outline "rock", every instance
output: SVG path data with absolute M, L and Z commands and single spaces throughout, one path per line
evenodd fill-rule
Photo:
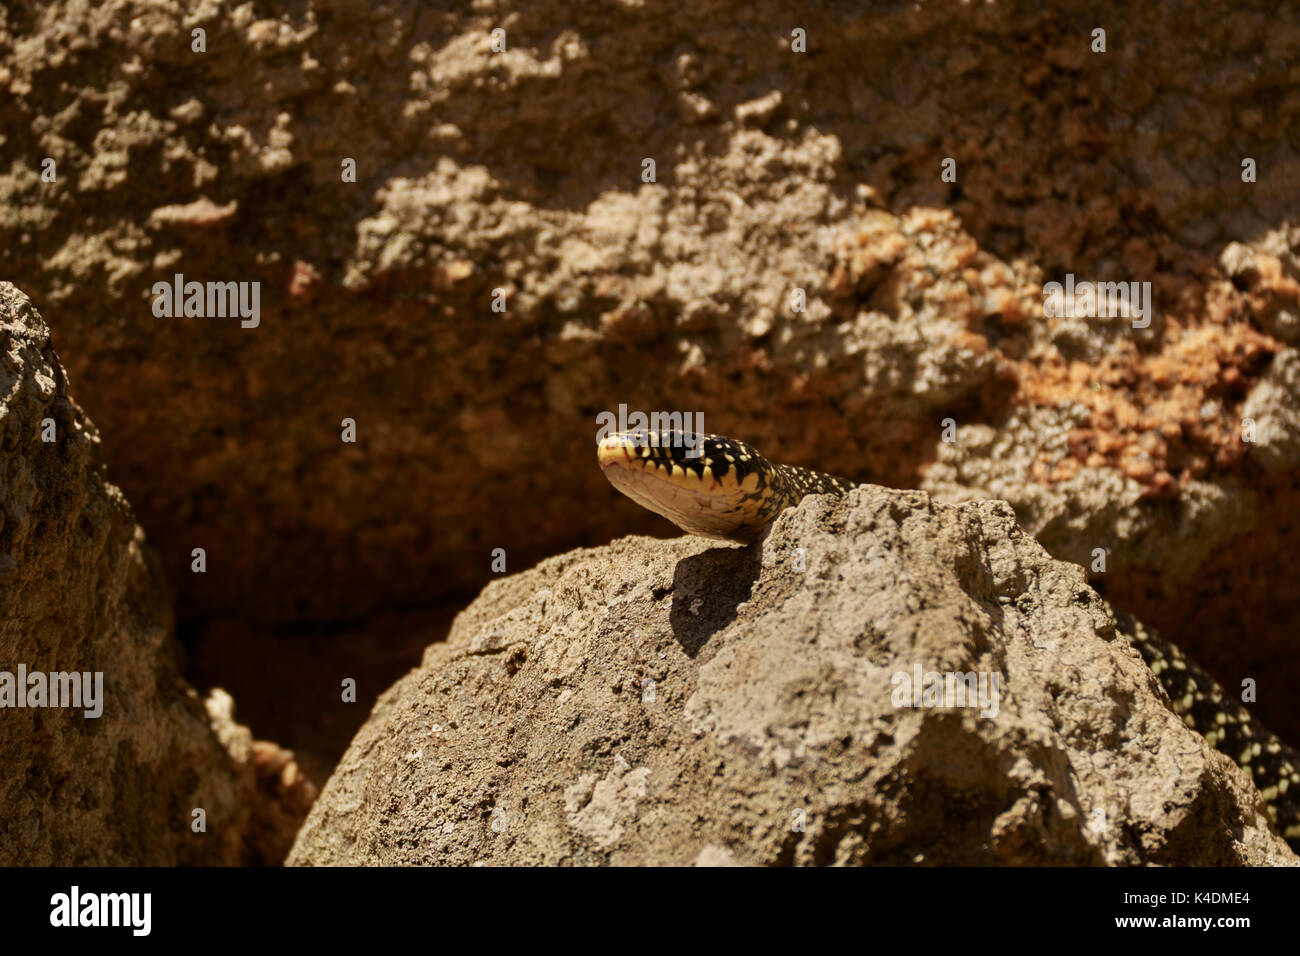
M 1254 494 L 1240 481 L 1221 476 L 1214 482 L 1186 479 L 1177 508 L 1155 509 L 1145 487 L 1132 476 L 1111 467 L 1079 467 L 1053 481 L 1038 481 L 1034 474 L 1044 454 L 1067 459 L 1069 441 L 1085 413 L 1081 407 L 1068 405 L 1057 408 L 1014 409 L 999 429 L 976 424 L 959 428 L 956 441 L 939 445 L 937 461 L 928 469 L 923 488 L 949 503 L 993 497 L 1013 502 L 1021 525 L 1055 556 L 1087 567 L 1093 565 L 1098 547 L 1111 557 L 1104 571 L 1127 571 L 1134 565 L 1152 570 L 1148 574 L 1172 590 L 1192 580 L 1209 555 L 1255 524 L 1259 513 Z
M 739 865 L 820 864 L 1294 864 L 1296 857 L 1270 828 L 1261 798 L 1234 764 L 1185 727 L 1078 567 L 1055 560 L 1017 527 L 1012 509 L 997 500 L 943 506 L 925 494 L 864 486 L 840 501 L 817 496 L 782 514 L 765 540 L 743 549 L 698 539 L 623 538 L 603 548 L 573 551 L 492 584 L 459 616 L 446 643 L 430 646 L 421 665 L 383 695 L 308 817 L 287 862 L 298 865 L 492 864 Z M 985 681 L 983 699 L 956 707 L 915 706 L 902 687 L 914 674 L 968 672 Z
M 0 671 L 102 673 L 101 715 L 92 718 L 84 707 L 0 708 L 0 863 L 7 865 L 128 865 L 233 864 L 274 854 L 274 839 L 249 834 L 265 816 L 255 798 L 256 774 L 249 731 L 234 723 L 230 699 L 211 699 L 212 718 L 177 670 L 170 595 L 156 559 L 121 492 L 105 479 L 97 429 L 68 394 L 67 380 L 51 346 L 49 329 L 26 297 L 11 284 L 0 281 L 0 587 Z M 206 813 L 206 832 L 192 832 L 193 810 Z M 281 858 L 288 843 L 280 827 Z
M 1078 97 L 1078 69 L 1091 69 L 1029 11 L 1010 5 L 872 10 L 832 5 L 791 15 L 781 3 L 587 8 L 532 2 L 500 55 L 483 38 L 525 7 L 453 8 L 431 18 L 418 2 L 305 4 L 271 23 L 244 6 L 161 0 L 144 15 L 132 0 L 51 1 L 49 18 L 0 20 L 0 73 L 19 138 L 0 174 L 0 260 L 66 317 L 59 328 L 81 396 L 118 440 L 107 451 L 114 474 L 151 530 L 189 620 L 222 614 L 291 622 L 348 618 L 481 588 L 497 546 L 519 567 L 582 542 L 661 526 L 628 504 L 586 508 L 604 484 L 587 459 L 595 414 L 618 404 L 702 410 L 709 428 L 744 438 L 776 458 L 892 485 L 915 485 L 942 445 L 939 422 L 952 408 L 980 409 L 971 423 L 1001 429 L 1021 459 L 1043 465 L 1012 501 L 1029 520 L 1088 509 L 1114 482 L 1061 484 L 1050 476 L 1080 463 L 999 418 L 1004 409 L 1080 409 L 1101 465 L 1143 497 L 1129 505 L 1131 529 L 1157 522 L 1188 481 L 1235 471 L 1239 422 L 1233 402 L 1209 403 L 1252 381 L 1269 345 L 1247 331 L 1299 336 L 1292 129 L 1300 118 L 1300 101 L 1242 108 L 1258 89 L 1288 89 L 1300 36 L 1255 11 L 1188 10 L 1168 0 L 1114 22 L 1113 68 L 1089 77 L 1096 96 Z M 1152 281 L 1158 302 L 1148 336 L 1119 321 L 1046 319 L 1041 286 L 1069 269 L 1090 280 Z M 198 280 L 262 281 L 263 324 L 247 331 L 217 319 L 157 320 L 148 290 L 179 271 Z M 1152 582 L 1181 548 L 1125 555 L 1154 538 L 1115 536 L 1115 560 Z M 1225 188 L 1223 156 L 1250 142 L 1259 182 Z M 1197 574 L 1160 599 L 1169 607 L 1205 579 L 1197 605 L 1225 602 L 1218 575 Z M 1042 542 L 1061 558 L 1092 551 L 1098 540 L 1062 529 Z M 184 573 L 196 534 L 220 557 L 200 581 Z M 212 38 L 200 69 L 176 34 L 200 23 Z M 1181 427 L 1165 448 L 1142 449 L 1139 438 L 1173 421 Z M 1159 37 L 1134 25 L 1176 17 L 1186 29 Z M 547 468 L 516 467 L 545 435 Z M 934 174 L 955 140 L 956 184 Z M 340 183 L 340 160 L 360 157 L 356 184 Z M 1275 563 L 1296 548 L 1294 533 L 1261 558 Z M 1245 551 L 1265 540 L 1244 526 L 1231 546 Z M 338 441 L 343 417 L 357 421 L 357 445 Z M 657 183 L 641 181 L 642 158 L 658 160 Z M 1298 608 L 1286 604 L 1261 618 L 1291 622 Z M 808 55 L 792 50 L 793 28 L 806 30 Z M 508 313 L 491 312 L 495 289 L 507 290 Z M 46 158 L 57 161 L 58 189 L 44 180 Z M 806 312 L 791 309 L 794 289 L 806 292 Z M 160 101 L 157 76 L 176 77 Z M 103 62 L 139 64 L 106 75 Z M 1208 54 L 1202 37 L 1226 35 Z
M 239 770 L 245 798 L 252 810 L 245 830 L 242 864 L 273 866 L 283 862 L 308 811 L 319 792 L 317 784 L 303 774 L 293 752 L 271 741 L 255 740 L 248 728 L 234 721 L 234 699 L 224 690 L 214 689 L 204 702 L 213 730 Z
M 1297 259 L 1300 236 L 1286 234 L 1287 230 L 1279 230 L 1258 239 L 1256 248 L 1236 241 L 1227 244 L 1220 254 L 1219 265 L 1243 292 L 1244 303 L 1259 326 L 1279 340 L 1292 345 L 1300 344 L 1300 263 Z
M 748 440 L 774 459 L 898 487 L 921 487 L 949 501 L 1002 496 L 1052 555 L 1091 566 L 1097 548 L 1107 553 L 1106 597 L 1182 642 L 1226 684 L 1258 680 L 1261 710 L 1283 735 L 1300 742 L 1294 631 L 1300 592 L 1276 578 L 1300 545 L 1300 482 L 1242 444 L 1242 405 L 1281 348 L 1300 344 L 1300 160 L 1289 132 L 1300 126 L 1300 96 L 1260 102 L 1259 91 L 1293 89 L 1300 33 L 1266 9 L 1156 1 L 1114 15 L 1105 55 L 1061 38 L 1053 15 L 1016 4 L 804 6 L 795 17 L 783 3 L 461 5 L 431 14 L 419 0 L 304 2 L 269 21 L 241 3 L 49 0 L 46 17 L 0 17 L 0 87 L 6 95 L 6 164 L 0 166 L 0 272 L 23 276 L 36 300 L 60 311 L 60 342 L 82 398 L 109 435 L 108 463 L 160 551 L 188 630 L 221 619 L 318 643 L 326 622 L 354 621 L 475 593 L 491 578 L 493 550 L 506 549 L 512 571 L 575 546 L 668 527 L 610 492 L 589 459 L 595 415 L 619 406 L 702 412 L 707 428 Z M 157 318 L 149 290 L 179 272 L 195 280 L 261 282 L 262 323 L 253 330 L 220 318 Z M 1078 280 L 1151 283 L 1152 321 L 1045 315 L 1044 283 Z M 200 24 L 212 42 L 199 58 L 176 38 Z M 206 575 L 187 573 L 195 537 L 213 557 Z M 231 655 L 225 682 L 243 683 L 256 663 Z M 517 21 L 501 54 L 484 42 L 490 29 Z M 356 421 L 357 443 L 339 441 L 342 419 Z M 794 28 L 806 30 L 807 55 L 791 48 Z M 1244 142 L 1255 182 L 1239 180 Z M 642 181 L 643 159 L 657 161 L 656 182 Z M 340 181 L 346 160 L 357 160 L 357 182 Z M 309 690 L 283 709 L 313 708 Z
M 1300 348 L 1286 348 L 1276 354 L 1270 367 L 1248 397 L 1242 408 L 1243 420 L 1254 424 L 1253 443 L 1247 446 L 1252 457 L 1265 469 L 1276 472 L 1287 471 L 1293 472 L 1300 467 Z

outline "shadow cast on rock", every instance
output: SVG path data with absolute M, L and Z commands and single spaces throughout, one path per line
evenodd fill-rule
M 692 659 L 700 652 L 711 637 L 731 623 L 737 616 L 738 606 L 748 600 L 761 571 L 761 549 L 757 544 L 741 548 L 719 547 L 679 560 L 674 573 L 670 621 L 674 637 Z

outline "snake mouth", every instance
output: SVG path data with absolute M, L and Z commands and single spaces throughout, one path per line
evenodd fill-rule
M 598 449 L 598 458 L 603 474 L 616 489 L 643 506 L 676 522 L 679 511 L 687 515 L 712 509 L 705 496 L 722 494 L 722 484 L 710 474 L 708 482 L 704 480 L 702 470 L 685 467 L 667 456 L 652 452 L 649 448 L 630 444 L 620 440 L 622 436 L 614 436 L 604 440 Z
M 702 454 L 691 456 L 682 446 L 646 444 L 621 434 L 608 436 L 598 445 L 598 461 L 603 471 L 619 468 L 642 472 L 648 476 L 696 490 L 717 491 L 723 487 Z

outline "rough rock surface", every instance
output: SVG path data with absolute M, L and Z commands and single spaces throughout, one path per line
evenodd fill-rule
M 1012 509 L 993 500 L 946 507 L 925 494 L 864 487 L 842 500 L 814 497 L 782 515 L 766 539 L 746 549 L 696 539 L 623 538 L 601 549 L 573 551 L 493 584 L 457 619 L 448 642 L 430 647 L 421 666 L 384 694 L 308 818 L 289 859 L 295 864 L 1142 864 L 1295 863 L 1295 856 L 1269 828 L 1262 800 L 1234 765 L 1176 719 L 1154 677 L 1122 638 L 1080 568 L 1055 560 L 1017 527 Z M 893 701 L 893 675 L 915 669 L 999 674 L 997 709 L 903 707 Z
M 1228 685 L 1255 678 L 1266 719 L 1296 742 L 1300 721 L 1287 689 L 1300 681 L 1300 587 L 1277 578 L 1300 545 L 1300 480 L 1290 467 L 1296 377 L 1270 370 L 1300 339 L 1300 99 L 1295 95 L 1300 19 L 1261 0 L 1196 4 L 1157 0 L 1098 16 L 1092 3 L 902 5 L 882 10 L 840 0 L 797 11 L 775 0 L 597 5 L 504 1 L 433 9 L 418 0 L 304 0 L 273 18 L 255 4 L 184 0 L 0 4 L 0 273 L 22 276 L 39 305 L 59 308 L 58 343 L 109 441 L 107 460 L 160 550 L 185 622 L 246 619 L 252 632 L 347 619 L 475 592 L 491 577 L 491 550 L 506 548 L 512 570 L 571 547 L 665 526 L 611 493 L 589 461 L 595 413 L 618 407 L 702 411 L 708 428 L 747 439 L 773 458 L 959 500 L 997 494 L 1053 554 L 1092 567 L 1095 549 L 1107 551 L 1107 571 L 1093 582 L 1114 601 L 1183 642 Z M 1152 282 L 1152 326 L 1044 316 L 1041 285 L 1070 273 L 1090 279 Z M 194 280 L 262 281 L 262 323 L 155 317 L 149 288 L 179 272 Z M 1257 452 L 1242 441 L 1245 406 L 1280 427 Z M 212 557 L 206 575 L 187 572 L 196 543 Z M 339 442 L 342 419 L 357 421 L 357 444 Z M 1107 52 L 1090 52 L 1096 27 L 1107 29 Z M 793 29 L 806 30 L 807 53 L 792 52 Z M 641 181 L 645 158 L 657 160 L 656 182 Z M 956 182 L 940 178 L 944 158 L 956 161 Z M 1240 180 L 1246 151 L 1258 177 Z
M 173 865 L 279 861 L 307 806 L 282 801 L 289 792 L 303 794 L 303 783 L 292 776 L 274 799 L 255 799 L 255 787 L 269 776 L 259 765 L 275 762 L 266 752 L 276 750 L 281 780 L 292 756 L 262 742 L 260 762 L 248 730 L 234 723 L 229 698 L 209 700 L 211 715 L 177 671 L 169 590 L 121 491 L 105 480 L 97 429 L 68 394 L 66 377 L 49 342 L 49 330 L 28 299 L 11 284 L 0 281 L 0 671 L 103 672 L 102 716 L 86 718 L 84 708 L 2 708 L 0 721 L 0 865 Z M 191 832 L 193 808 L 206 810 L 206 833 Z M 52 421 L 56 441 L 42 441 L 42 432 Z

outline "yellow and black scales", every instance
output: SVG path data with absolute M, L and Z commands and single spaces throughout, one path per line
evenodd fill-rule
M 608 436 L 599 443 L 598 458 L 605 475 L 619 491 L 687 531 L 703 536 L 746 543 L 756 540 L 779 512 L 811 494 L 845 495 L 856 483 L 802 467 L 772 464 L 746 443 L 719 435 L 696 436 L 693 444 L 676 433 L 630 432 Z M 1174 712 L 1211 744 L 1246 770 L 1264 797 L 1275 825 L 1293 848 L 1300 852 L 1300 752 L 1281 741 L 1220 687 L 1217 682 L 1178 649 L 1132 617 L 1111 608 L 1121 634 L 1133 645 L 1171 698 Z

